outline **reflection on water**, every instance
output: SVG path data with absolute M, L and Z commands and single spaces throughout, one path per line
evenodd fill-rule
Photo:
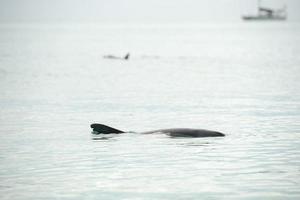
M 114 138 L 119 136 L 115 134 L 104 134 L 106 135 L 102 134 L 96 134 L 98 135 L 92 134 L 91 138 L 93 139 L 91 140 L 101 140 L 99 141 L 104 140 L 112 140 L 117 138 Z
M 208 146 L 211 144 L 208 142 L 202 142 L 198 141 L 200 142 L 189 142 L 181 143 L 177 143 L 177 145 L 188 146 L 195 147 L 193 146 L 197 147 L 198 146 L 203 147 Z M 176 139 L 174 137 L 171 139 Z
M 252 23 L 248 24 L 198 24 L 169 26 L 155 25 L 118 26 L 74 24 L 56 25 L 22 24 L 0 25 L 0 141 L 0 199 L 181 199 L 265 199 L 300 199 L 300 169 L 300 94 L 299 90 L 300 40 L 300 26 L 296 23 Z M 172 138 L 164 134 L 137 134 L 142 131 L 181 127 L 217 130 L 227 134 L 221 138 Z M 89 125 L 95 122 L 102 123 L 127 131 L 137 131 L 116 135 L 92 135 Z M 108 52 L 119 55 L 129 51 L 133 56 L 126 62 L 101 58 Z
M 108 140 L 112 138 L 113 137 L 93 137 L 92 140 Z

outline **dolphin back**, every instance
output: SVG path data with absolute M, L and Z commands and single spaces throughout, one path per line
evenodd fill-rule
M 173 129 L 163 129 L 154 131 L 146 132 L 145 133 L 145 134 L 156 133 L 164 133 L 172 137 L 222 137 L 226 135 L 220 132 L 201 129 L 197 129 L 179 128 L 175 128 Z

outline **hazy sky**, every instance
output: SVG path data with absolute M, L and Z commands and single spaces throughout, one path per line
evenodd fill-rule
M 229 21 L 240 20 L 241 14 L 246 14 L 255 13 L 257 0 L 0 0 L 0 20 L 3 21 L 126 21 L 130 22 L 157 21 L 161 22 L 166 21 L 205 21 L 209 20 L 218 21 Z M 288 5 L 288 19 L 294 21 L 300 21 L 300 0 L 263 0 L 263 5 L 278 8 L 286 4 Z

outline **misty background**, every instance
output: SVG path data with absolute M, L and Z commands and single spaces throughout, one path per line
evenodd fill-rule
M 241 15 L 246 14 L 256 13 L 257 7 L 257 0 L 214 0 L 210 1 L 204 0 L 144 0 L 0 0 L 0 21 L 8 22 L 33 21 L 63 22 L 67 21 L 84 22 L 88 21 L 111 22 L 175 22 L 219 21 L 236 21 L 241 20 Z M 300 21 L 300 1 L 296 0 L 265 0 L 261 1 L 263 6 L 269 7 L 277 9 L 287 5 L 288 17 L 289 21 Z

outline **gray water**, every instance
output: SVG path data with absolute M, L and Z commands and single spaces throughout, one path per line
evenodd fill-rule
M 52 24 L 0 24 L 0 199 L 176 199 L 300 199 L 300 31 L 300 23 L 262 23 L 213 24 Z M 145 135 L 133 133 L 119 135 L 93 136 L 89 125 L 94 122 L 101 123 L 126 131 L 146 131 L 155 129 L 181 127 L 216 130 L 226 134 L 225 138 L 171 138 L 163 134 Z M 128 52 L 132 53 L 129 61 L 104 59 L 102 55 L 111 54 L 122 56 Z

